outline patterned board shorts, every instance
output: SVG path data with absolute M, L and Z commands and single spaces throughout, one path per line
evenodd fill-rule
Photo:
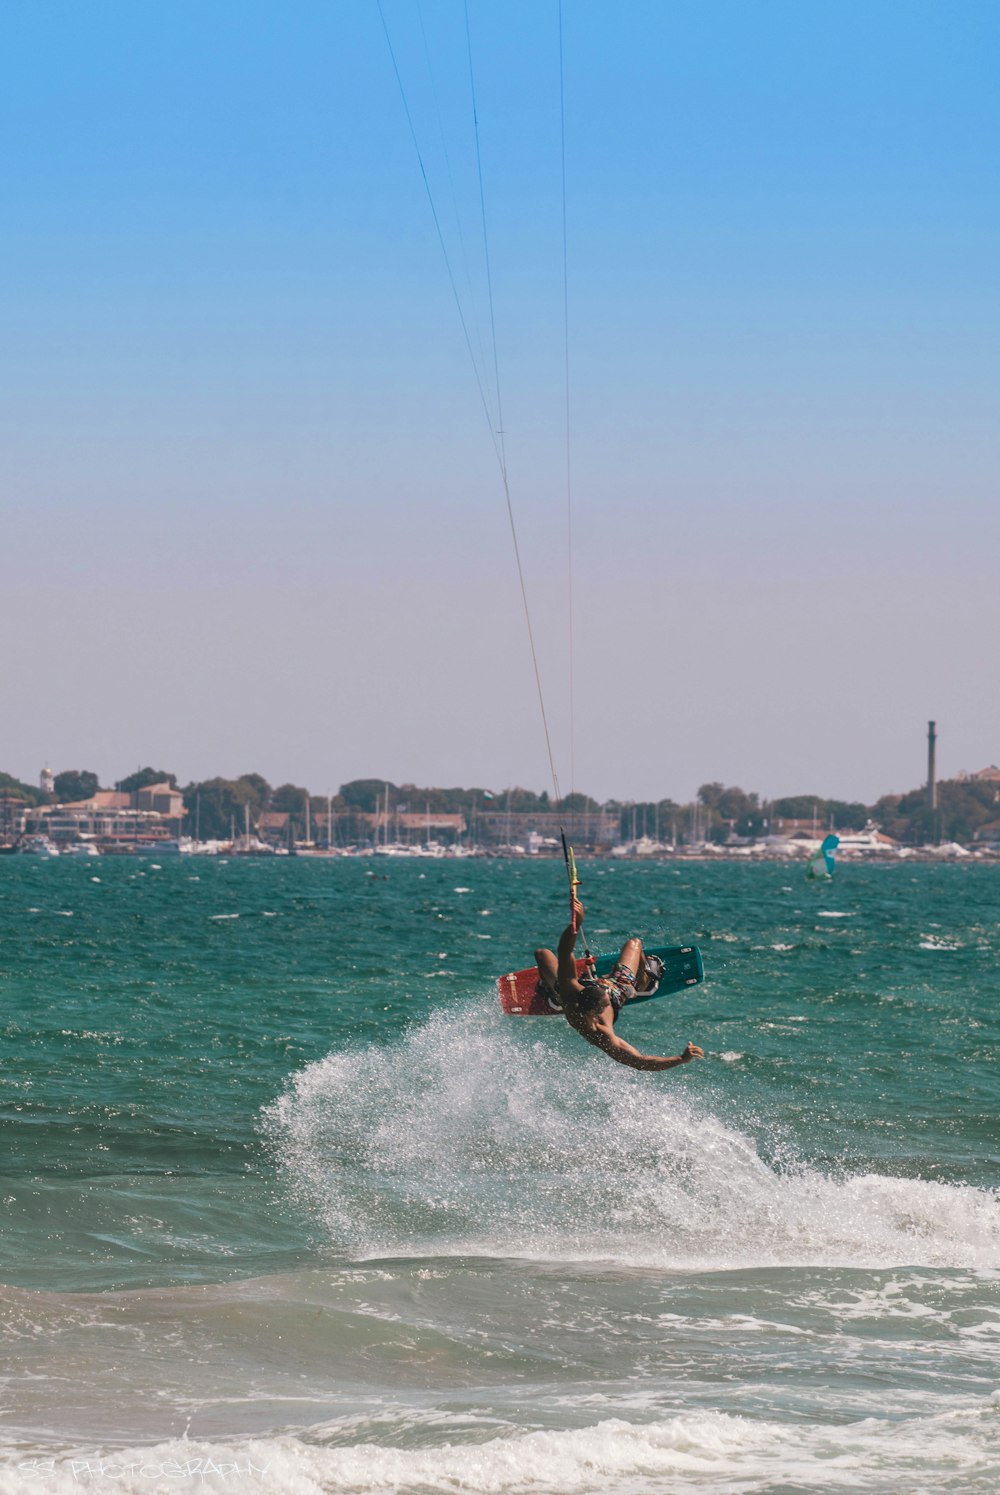
M 637 996 L 636 977 L 628 966 L 622 963 L 617 963 L 609 975 L 598 978 L 595 984 L 603 988 L 612 1004 L 614 1021 L 616 1020 L 624 1003 Z M 537 989 L 544 994 L 553 1006 L 562 1006 L 558 983 L 552 988 L 540 980 Z
M 636 977 L 629 966 L 618 962 L 608 977 L 601 978 L 604 983 L 613 983 L 621 995 L 622 1000 L 630 1000 L 636 996 Z
M 598 984 L 604 987 L 611 1001 L 616 1019 L 622 1005 L 636 996 L 636 977 L 627 965 L 618 962 L 608 976 L 599 978 Z

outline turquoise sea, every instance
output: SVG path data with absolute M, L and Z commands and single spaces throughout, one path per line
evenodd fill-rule
M 491 981 L 558 936 L 566 899 L 561 865 L 495 861 L 0 858 L 0 987 L 3 1041 L 1 1492 L 229 1490 L 372 1495 L 611 1495 L 995 1492 L 1000 1485 L 1000 1014 L 1000 867 L 842 864 L 832 884 L 807 885 L 798 866 L 588 864 L 582 870 L 592 942 L 606 952 L 636 931 L 653 944 L 698 941 L 706 962 L 705 986 L 624 1012 L 620 1031 L 649 1052 L 676 1053 L 691 1038 L 709 1057 L 666 1075 L 628 1072 L 583 1043 L 560 1019 L 502 1018 Z

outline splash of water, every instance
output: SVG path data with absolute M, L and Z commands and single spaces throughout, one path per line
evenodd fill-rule
M 582 1048 L 569 1051 L 527 1027 L 516 1030 L 484 1005 L 436 1013 L 426 1024 L 407 1028 L 392 1045 L 336 1053 L 302 1070 L 267 1116 L 268 1129 L 289 1178 L 327 1228 L 333 1245 L 354 1256 L 480 1254 L 570 1260 L 610 1260 L 627 1266 L 709 1270 L 776 1265 L 920 1265 L 970 1267 L 995 1265 L 1000 1247 L 1000 1196 L 973 1188 L 870 1174 L 834 1178 L 796 1159 L 772 1167 L 761 1158 L 752 1139 L 682 1092 L 676 1079 L 629 1072 Z

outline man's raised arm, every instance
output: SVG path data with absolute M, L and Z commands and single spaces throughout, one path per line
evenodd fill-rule
M 585 911 L 580 901 L 574 898 L 573 907 L 574 919 L 565 929 L 560 937 L 557 948 L 558 978 L 560 991 L 564 994 L 571 991 L 579 992 L 581 988 L 577 976 L 576 962 L 574 953 L 578 931 L 582 925 Z

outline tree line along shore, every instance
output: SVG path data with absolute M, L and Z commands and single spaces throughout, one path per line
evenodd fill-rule
M 263 776 L 252 772 L 233 779 L 216 777 L 180 786 L 173 772 L 146 767 L 110 786 L 120 795 L 136 795 L 153 784 L 172 787 L 185 836 L 222 840 L 248 830 L 287 845 L 415 844 L 431 840 L 516 849 L 533 830 L 536 850 L 547 849 L 562 823 L 579 843 L 596 849 L 629 846 L 666 848 L 751 847 L 795 836 L 804 841 L 833 831 L 842 834 L 879 831 L 886 846 L 916 848 L 950 843 L 989 850 L 1000 848 L 1000 769 L 938 782 L 933 806 L 926 786 L 883 796 L 870 805 L 801 793 L 770 799 L 719 782 L 703 784 L 693 800 L 597 801 L 579 792 L 553 802 L 547 794 L 518 787 L 504 789 L 424 787 L 363 778 L 342 784 L 335 795 L 315 795 L 304 786 L 286 783 L 273 788 Z M 28 815 L 48 805 L 73 807 L 105 793 L 94 771 L 70 769 L 44 775 L 39 788 L 0 771 L 0 806 L 21 806 Z

